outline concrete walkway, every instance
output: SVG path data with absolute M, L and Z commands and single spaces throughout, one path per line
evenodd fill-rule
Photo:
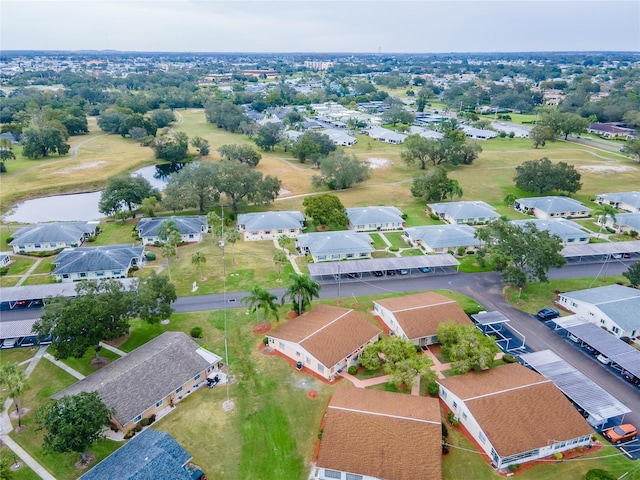
M 45 353 L 43 358 L 45 358 L 60 368 L 64 370 L 71 375 L 80 380 L 84 379 L 86 377 L 75 370 L 62 362 L 55 359 L 51 354 Z
M 117 348 L 105 343 L 101 342 L 98 344 L 103 348 L 112 352 L 120 356 L 121 357 L 127 356 L 127 352 L 125 352 Z
M 13 430 L 13 426 L 9 417 L 9 411 L 14 401 L 10 398 L 5 401 L 3 406 L 3 410 L 0 416 L 0 441 L 10 449 L 17 455 L 23 463 L 27 465 L 41 478 L 45 480 L 56 480 L 54 476 L 52 475 L 34 459 L 21 447 L 11 438 L 9 437 L 9 433 Z M 42 346 L 34 356 L 28 360 L 29 364 L 25 371 L 26 376 L 30 375 L 39 361 L 45 354 L 47 346 Z M 25 363 L 21 361 L 21 365 Z
M 32 274 L 38 266 L 43 260 L 43 259 L 44 258 L 40 257 L 34 263 L 21 277 L 18 281 L 15 286 L 21 286 L 28 277 L 28 276 Z
M 284 248 L 279 245 L 278 238 L 274 237 L 273 240 L 274 245 L 276 249 L 280 250 L 285 252 L 290 263 L 293 269 L 296 273 L 297 274 L 302 274 L 302 273 L 299 267 L 296 262 L 296 255 L 290 253 L 288 249 Z
M 375 385 L 387 382 L 387 375 L 385 375 L 364 380 L 359 379 L 345 371 L 343 371 L 339 375 L 353 383 L 355 387 L 360 388 L 365 388 L 369 386 Z

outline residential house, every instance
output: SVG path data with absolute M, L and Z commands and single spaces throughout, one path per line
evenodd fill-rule
M 592 133 L 598 135 L 608 138 L 620 137 L 631 138 L 637 134 L 634 129 L 622 127 L 615 123 L 591 123 L 588 128 L 588 133 Z
M 473 325 L 473 323 L 456 301 L 433 292 L 422 293 L 395 297 L 374 301 L 374 314 L 380 317 L 393 334 L 412 341 L 417 345 L 423 346 L 438 343 L 437 336 L 437 328 L 442 323 L 447 323 Z
M 204 475 L 200 470 L 187 466 L 193 457 L 168 433 L 148 428 L 132 437 L 132 439 L 79 478 L 83 480 L 142 480 L 154 478 L 159 479 L 184 480 L 198 480 Z
M 640 192 L 636 191 L 632 191 L 628 192 L 608 193 L 596 195 L 596 203 L 613 205 L 613 207 L 633 213 L 640 213 Z
M 311 310 L 276 328 L 267 335 L 268 345 L 281 354 L 297 362 L 302 362 L 303 366 L 318 375 L 332 382 L 340 371 L 355 363 L 365 346 L 378 340 L 382 331 L 359 313 L 349 309 L 327 305 L 317 305 Z
M 571 198 L 562 196 L 544 196 L 542 197 L 533 197 L 516 199 L 514 203 L 514 208 L 519 211 L 525 214 L 532 215 L 540 219 L 557 218 L 565 218 L 588 217 L 591 208 L 587 207 L 580 202 Z
M 407 137 L 407 135 L 398 133 L 387 129 L 382 127 L 375 127 L 365 131 L 372 139 L 387 143 L 394 144 L 402 144 Z
M 515 220 L 510 222 L 522 228 L 528 224 L 534 224 L 539 231 L 547 231 L 552 235 L 556 235 L 561 238 L 563 245 L 588 244 L 592 235 L 581 229 L 579 225 L 572 221 L 561 218 L 551 218 L 549 219 L 535 219 Z
M 614 284 L 611 285 L 569 292 L 559 294 L 558 303 L 564 308 L 605 329 L 618 337 L 624 337 L 635 338 L 640 336 L 640 317 L 638 313 L 640 309 L 640 290 L 633 288 Z
M 0 253 L 0 268 L 4 267 L 8 267 L 10 265 L 11 261 L 10 255 L 5 253 Z
M 482 371 L 476 371 L 439 380 L 441 399 L 470 434 L 480 448 L 488 457 L 495 468 L 503 471 L 510 465 L 521 464 L 590 444 L 593 429 L 552 381 L 517 363 L 513 363 Z
M 332 142 L 336 145 L 341 146 L 353 146 L 357 141 L 356 137 L 349 135 L 342 130 L 330 129 L 325 129 L 318 132 L 328 136 Z
M 474 139 L 481 140 L 486 140 L 497 137 L 497 133 L 493 130 L 481 129 L 464 125 L 462 129 L 467 137 Z
M 349 219 L 349 228 L 356 231 L 376 231 L 401 230 L 404 225 L 403 213 L 395 207 L 391 206 L 370 206 L 368 207 L 361 207 L 347 208 L 346 212 Z
M 606 226 L 620 232 L 630 233 L 631 231 L 640 232 L 640 212 L 636 213 L 617 213 L 615 216 L 615 221 L 609 216 L 606 217 L 605 226 Z
M 138 235 L 141 239 L 143 245 L 152 245 L 164 243 L 159 234 L 160 230 L 165 228 L 165 222 L 172 222 L 181 236 L 181 242 L 188 243 L 201 242 L 208 229 L 207 217 L 203 215 L 201 216 L 181 216 L 159 217 L 144 218 L 140 220 L 136 228 Z
M 442 438 L 440 409 L 438 400 L 433 398 L 407 395 L 370 389 L 355 388 L 339 384 L 334 391 L 326 411 L 316 466 L 312 470 L 312 479 L 389 479 L 404 480 L 441 479 Z M 365 439 L 368 441 L 354 441 L 354 439 Z
M 512 124 L 507 124 L 500 122 L 495 122 L 495 121 L 491 123 L 492 128 L 499 132 L 503 132 L 510 136 L 512 132 L 514 138 L 529 138 L 529 130 Z
M 12 234 L 13 240 L 8 244 L 12 246 L 14 253 L 37 252 L 53 251 L 59 249 L 81 246 L 88 238 L 96 235 L 96 230 L 98 226 L 98 222 L 57 222 L 55 223 L 45 223 L 21 228 Z
M 404 232 L 404 238 L 406 242 L 414 246 L 422 248 L 426 253 L 448 253 L 450 250 L 456 252 L 461 246 L 467 251 L 475 251 L 480 246 L 480 242 L 475 236 L 475 229 L 467 225 L 432 225 L 406 228 Z
M 144 246 L 137 247 L 130 245 L 107 245 L 105 246 L 68 248 L 59 253 L 52 262 L 55 267 L 52 273 L 59 282 L 71 282 L 85 279 L 94 280 L 113 278 L 125 278 L 131 268 L 144 266 Z
M 237 218 L 237 228 L 244 236 L 244 241 L 261 240 L 269 240 L 283 236 L 292 238 L 302 233 L 302 229 L 306 228 L 305 219 L 302 213 L 298 211 L 276 211 L 272 212 L 260 212 L 243 214 L 239 214 Z
M 446 222 L 452 224 L 483 224 L 494 220 L 500 217 L 493 207 L 482 201 L 459 201 L 453 202 L 432 203 L 427 205 L 430 211 Z
M 208 376 L 218 374 L 222 358 L 200 346 L 184 332 L 165 332 L 159 336 L 65 389 L 53 395 L 52 399 L 57 400 L 67 395 L 96 391 L 106 406 L 115 410 L 111 422 L 113 427 L 125 433 L 135 427 L 141 419 L 160 414 L 165 408 L 170 408 L 205 384 Z
M 347 259 L 355 260 L 358 259 L 370 258 L 371 254 L 374 250 L 371 237 L 365 233 L 357 233 L 350 231 L 334 231 L 332 232 L 322 232 L 303 234 L 299 235 L 296 242 L 296 246 L 302 254 L 311 254 L 314 262 L 327 261 L 335 261 Z

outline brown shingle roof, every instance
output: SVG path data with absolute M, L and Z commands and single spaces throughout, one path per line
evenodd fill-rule
M 439 405 L 436 399 L 352 387 L 342 385 L 337 387 L 327 409 L 324 428 L 317 463 L 318 467 L 331 469 L 380 478 L 399 480 L 408 480 L 429 478 L 442 479 L 441 460 L 441 430 Z
M 275 329 L 269 336 L 275 338 L 298 343 L 325 366 L 332 366 L 380 333 L 381 331 L 358 312 L 343 308 L 326 305 L 318 305 L 308 312 Z
M 413 339 L 436 335 L 439 323 L 450 322 L 456 324 L 463 324 L 474 325 L 461 307 L 453 300 L 433 292 L 415 294 L 374 301 L 393 313 L 397 321 L 409 339 Z
M 139 347 L 127 355 L 104 367 L 51 397 L 56 400 L 66 395 L 74 395 L 81 392 L 97 391 L 100 397 L 107 406 L 116 410 L 115 417 L 123 426 L 137 416 L 174 391 L 221 358 L 202 348 L 186 334 L 182 332 L 166 332 L 161 335 Z
M 484 371 L 472 373 L 439 381 L 445 387 L 464 400 L 467 407 L 482 429 L 486 436 L 500 456 L 504 457 L 540 448 L 558 442 L 589 435 L 594 432 L 590 426 L 552 382 L 538 374 L 518 364 L 511 364 Z

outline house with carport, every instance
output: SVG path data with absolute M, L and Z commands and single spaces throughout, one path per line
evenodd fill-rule
M 474 236 L 476 231 L 472 226 L 464 225 L 439 225 L 423 226 L 406 228 L 403 235 L 404 240 L 409 244 L 420 248 L 427 253 L 447 253 L 451 251 L 455 252 L 461 247 L 468 251 L 475 251 L 480 245 L 481 241 Z
M 459 201 L 455 202 L 445 202 L 428 204 L 428 210 L 444 221 L 451 224 L 483 224 L 488 223 L 500 217 L 500 216 L 492 206 L 482 201 Z
M 374 314 L 380 318 L 393 334 L 411 341 L 417 345 L 426 346 L 438 343 L 437 334 L 438 326 L 442 323 L 473 325 L 473 323 L 456 301 L 434 292 L 421 293 L 376 300 L 374 300 Z
M 349 219 L 349 228 L 356 231 L 378 231 L 401 230 L 404 225 L 403 213 L 394 206 L 371 206 L 367 207 L 355 207 L 346 209 L 347 216 Z
M 552 218 L 548 219 L 513 220 L 511 223 L 521 228 L 529 224 L 533 224 L 540 231 L 546 231 L 561 238 L 563 245 L 587 244 L 593 235 L 582 230 L 578 224 L 569 220 L 562 218 Z
M 640 232 L 640 212 L 636 213 L 617 213 L 614 220 L 611 216 L 607 216 L 605 220 L 605 226 L 613 229 L 617 232 L 623 232 L 628 234 L 633 231 Z
M 640 336 L 640 290 L 622 285 L 615 284 L 611 285 L 569 292 L 560 293 L 558 303 L 562 307 L 576 314 L 619 337 L 628 337 L 633 339 Z
M 96 280 L 114 278 L 127 278 L 130 269 L 143 267 L 145 263 L 144 246 L 122 245 L 106 245 L 104 246 L 68 248 L 59 253 L 52 262 L 55 267 L 52 273 L 59 282 L 70 282 L 82 280 Z
M 115 413 L 110 420 L 112 428 L 125 433 L 132 429 L 144 418 L 149 418 L 153 415 L 160 416 L 169 411 L 179 402 L 198 389 L 206 385 L 207 376 L 225 373 L 218 373 L 221 366 L 221 357 L 200 346 L 184 332 L 164 332 L 164 333 L 113 362 L 52 396 L 53 401 L 68 395 L 96 391 L 107 407 L 114 409 Z
M 14 253 L 47 252 L 65 248 L 81 246 L 88 239 L 95 236 L 98 226 L 98 222 L 57 222 L 53 223 L 44 223 L 26 227 L 20 228 L 12 234 L 13 239 L 9 244 L 12 248 Z
M 596 195 L 596 203 L 603 204 L 608 204 L 618 209 L 624 210 L 631 213 L 640 213 L 640 191 L 631 191 L 629 192 L 605 193 Z
M 334 231 L 332 232 L 322 232 L 302 234 L 297 237 L 296 246 L 300 252 L 306 255 L 310 253 L 314 262 L 364 259 L 365 258 L 370 258 L 374 249 L 372 245 L 373 241 L 369 235 L 365 233 L 358 233 L 351 231 Z
M 208 230 L 207 216 L 191 216 L 181 216 L 159 217 L 145 218 L 141 219 L 136 227 L 136 231 L 141 240 L 143 245 L 163 244 L 164 242 L 159 235 L 160 230 L 166 228 L 166 222 L 172 222 L 176 229 L 180 234 L 182 243 L 197 243 L 201 242 Z
M 382 331 L 357 311 L 329 305 L 317 305 L 311 310 L 279 326 L 267 335 L 269 347 L 296 362 L 301 362 L 304 368 L 330 381 L 334 381 L 337 375 L 343 370 L 355 364 L 360 354 L 366 346 L 377 341 Z
M 180 480 L 201 480 L 205 474 L 200 470 L 188 464 L 193 458 L 172 436 L 165 432 L 148 428 L 137 434 L 133 438 L 80 477 L 81 480 L 139 480 L 146 478 Z
M 564 218 L 588 217 L 589 213 L 592 209 L 584 205 L 580 202 L 571 198 L 562 196 L 545 196 L 543 197 L 537 197 L 519 198 L 514 201 L 514 209 L 520 212 L 528 215 L 532 215 L 539 219 Z
M 300 234 L 306 226 L 304 215 L 298 211 L 275 211 L 271 212 L 257 212 L 253 213 L 239 214 L 237 218 L 237 230 L 242 233 L 245 241 L 264 240 L 270 240 L 284 236 L 293 238 Z
M 440 398 L 470 435 L 495 468 L 499 470 L 506 470 L 510 465 L 521 464 L 589 445 L 594 430 L 552 381 L 518 363 L 513 363 L 481 371 L 473 371 L 466 374 L 437 380 L 440 386 Z
M 312 467 L 310 478 L 319 480 L 330 479 L 355 480 L 392 479 L 405 480 L 442 479 L 442 429 L 439 402 L 434 398 L 401 394 L 370 389 L 357 388 L 338 384 L 330 400 L 325 414 L 317 461 Z M 367 441 L 353 441 L 358 439 Z
M 364 132 L 371 138 L 385 143 L 396 144 L 401 144 L 407 139 L 407 135 L 395 132 L 382 127 L 374 127 Z

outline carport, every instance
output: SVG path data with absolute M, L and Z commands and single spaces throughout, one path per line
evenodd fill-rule
M 567 331 L 567 335 L 571 340 L 591 347 L 598 352 L 611 360 L 612 367 L 622 371 L 628 371 L 637 378 L 640 378 L 640 351 L 634 348 L 610 333 L 578 316 L 573 316 L 570 322 L 565 323 L 558 320 L 556 330 L 563 329 Z
M 37 338 L 37 334 L 33 332 L 33 325 L 39 319 L 35 318 L 34 319 L 30 319 L 6 321 L 0 322 L 0 347 L 3 348 L 24 347 L 50 343 L 50 338 L 43 339 L 40 343 Z
M 389 271 L 408 270 L 407 275 L 421 275 L 450 274 L 457 273 L 460 262 L 451 254 L 439 254 L 437 255 L 429 255 L 358 260 L 335 262 L 321 262 L 308 265 L 310 276 L 321 281 L 337 280 L 342 276 L 354 276 L 360 279 L 364 276 L 375 277 L 374 272 L 382 272 L 382 276 L 386 276 Z M 428 272 L 421 272 L 419 268 L 428 269 Z
M 640 259 L 640 240 L 635 241 L 613 242 L 573 245 L 566 245 L 560 252 L 568 261 L 576 263 L 598 263 L 613 260 L 618 260 L 614 256 L 627 254 L 631 255 L 630 259 Z
M 624 416 L 631 411 L 628 407 L 624 405 L 602 388 L 550 350 L 545 350 L 536 352 L 524 354 L 520 356 L 525 365 L 533 369 L 551 381 L 575 404 L 583 410 L 588 417 L 585 419 L 595 428 L 601 428 L 610 421 L 619 419 L 621 424 L 624 420 Z
M 476 325 L 476 327 L 482 331 L 484 335 L 494 335 L 497 337 L 496 342 L 503 351 L 514 354 L 519 354 L 527 351 L 525 344 L 525 336 L 514 328 L 507 324 L 511 321 L 500 312 L 496 311 L 486 312 L 486 311 L 471 315 L 472 319 Z M 518 346 L 510 346 L 511 340 L 517 340 Z M 515 336 L 516 333 L 519 337 Z

